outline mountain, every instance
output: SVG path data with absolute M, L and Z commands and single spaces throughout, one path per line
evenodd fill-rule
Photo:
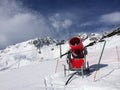
M 9 89 L 16 90 L 42 90 L 51 89 L 58 90 L 58 89 L 62 90 L 66 89 L 67 90 L 96 90 L 96 89 L 101 90 L 119 90 L 120 88 L 120 76 L 119 78 L 120 72 L 120 37 L 119 33 L 120 29 L 119 28 L 110 32 L 101 34 L 95 33 L 88 34 L 84 33 L 79 33 L 78 36 L 82 38 L 84 46 L 90 45 L 87 48 L 88 53 L 85 60 L 89 61 L 90 68 L 93 70 L 90 75 L 91 76 L 85 76 L 83 79 L 81 76 L 77 76 L 73 77 L 72 81 L 66 86 L 64 86 L 66 81 L 67 77 L 64 77 L 64 67 L 62 66 L 66 65 L 67 67 L 66 59 L 66 55 L 62 58 L 60 58 L 60 43 L 62 44 L 61 46 L 62 54 L 63 54 L 69 50 L 69 48 L 68 41 L 64 41 L 64 40 L 61 42 L 56 40 L 49 37 L 32 39 L 24 42 L 19 43 L 15 45 L 11 45 L 9 46 L 5 49 L 0 51 L 0 90 L 11 90 Z M 94 80 L 94 74 L 100 55 L 104 42 L 102 42 L 102 39 L 106 40 L 106 45 L 103 54 L 100 66 L 100 69 L 97 74 L 95 82 Z M 67 74 L 69 76 L 71 72 L 70 70 Z
M 20 43 L 19 43 L 15 45 L 11 45 L 9 46 L 5 49 L 0 51 L 0 70 L 5 70 L 9 68 L 14 68 L 18 66 L 17 64 L 20 62 L 22 66 L 28 64 L 29 64 L 34 61 L 38 61 L 38 62 L 43 59 L 49 59 L 49 57 L 52 58 L 54 58 L 53 52 L 58 50 L 59 49 L 54 50 L 54 45 L 55 47 L 57 42 L 56 40 L 49 37 L 47 37 L 43 38 L 42 39 L 40 38 L 33 39 Z M 50 57 L 44 55 L 48 52 L 50 53 L 49 56 Z M 48 50 L 45 49 L 47 48 Z
M 102 38 L 110 37 L 116 35 L 120 35 L 120 28 L 116 28 L 116 29 L 110 32 L 107 32 L 103 33 Z
M 0 51 L 0 68 L 1 70 L 5 69 L 9 67 L 14 67 L 12 66 L 17 67 L 13 65 L 15 64 L 13 63 L 18 63 L 20 60 L 20 62 L 25 61 L 22 65 L 26 65 L 28 62 L 28 64 L 32 61 L 39 61 L 43 59 L 46 59 L 55 58 L 54 54 L 57 53 L 59 55 L 60 52 L 59 47 L 60 49 L 59 45 L 62 44 L 67 48 L 63 50 L 63 52 L 67 51 L 69 49 L 68 45 L 66 47 L 66 44 L 67 42 L 64 40 L 59 41 L 54 39 L 50 37 L 46 37 L 44 38 L 37 38 L 33 39 L 23 42 L 19 43 L 15 45 L 11 45 L 6 48 L 7 49 L 1 50 Z M 120 28 L 119 28 L 115 30 L 114 30 L 111 32 L 101 34 L 95 33 L 90 33 L 89 35 L 86 33 L 78 33 L 77 36 L 81 37 L 83 41 L 84 45 L 85 46 L 91 43 L 92 43 L 92 45 L 99 41 L 101 39 L 102 39 L 115 35 L 119 35 L 120 31 Z M 44 55 L 48 53 L 49 51 L 49 55 L 50 56 Z M 58 55 L 57 57 L 59 57 Z M 47 49 L 49 50 L 46 50 Z

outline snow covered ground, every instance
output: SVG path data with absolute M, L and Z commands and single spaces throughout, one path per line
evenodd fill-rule
M 66 87 L 65 85 L 65 81 L 69 78 L 64 76 L 63 68 L 63 64 L 67 65 L 65 60 L 66 56 L 60 59 L 59 56 L 59 46 L 52 45 L 48 46 L 44 46 L 41 50 L 42 54 L 39 54 L 35 47 L 32 45 L 28 44 L 28 42 L 21 43 L 6 49 L 3 54 L 2 52 L 0 55 L 0 90 L 97 90 L 120 90 L 120 76 L 119 78 L 120 72 L 120 36 L 114 36 L 106 39 L 107 42 L 105 48 L 101 62 L 100 69 L 101 70 L 97 71 L 96 78 L 94 82 L 95 68 L 99 59 L 103 44 L 103 42 L 101 43 L 97 43 L 93 46 L 87 48 L 88 51 L 87 60 L 90 64 L 90 66 L 93 70 L 89 76 L 84 76 L 84 78 L 80 77 L 82 76 L 75 75 L 71 81 Z M 69 48 L 67 43 L 63 45 L 62 46 L 62 53 L 65 53 Z M 84 46 L 85 45 L 91 41 L 87 40 L 85 41 L 84 42 Z M 72 72 L 67 72 L 67 76 L 70 73 Z M 51 49 L 55 48 L 54 49 L 54 50 Z M 25 51 L 24 53 L 22 52 Z

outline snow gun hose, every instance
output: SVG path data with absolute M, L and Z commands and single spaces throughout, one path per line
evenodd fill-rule
M 72 77 L 77 73 L 79 72 L 76 72 L 72 74 L 68 79 L 65 84 L 66 85 L 67 85 Z
M 94 76 L 94 81 L 95 81 L 97 73 L 97 72 L 99 69 L 101 60 L 104 50 L 106 43 L 105 39 L 104 41 L 104 44 L 100 55 L 98 63 Z

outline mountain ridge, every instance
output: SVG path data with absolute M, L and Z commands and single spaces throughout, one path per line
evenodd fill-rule
M 38 61 L 49 60 L 50 58 L 54 58 L 53 59 L 59 57 L 59 56 L 55 57 L 57 56 L 55 55 L 60 55 L 60 49 L 59 51 L 60 46 L 59 48 L 60 43 L 65 47 L 67 47 L 63 50 L 62 51 L 63 53 L 67 51 L 69 48 L 69 46 L 67 44 L 68 42 L 64 40 L 63 39 L 62 43 L 61 42 L 51 38 L 52 37 L 47 37 L 43 38 L 37 38 L 26 41 L 13 45 L 9 46 L 5 49 L 4 50 L 0 50 L 0 66 L 1 70 L 7 67 L 8 67 L 14 63 L 24 61 L 25 61 L 25 63 L 23 62 L 22 66 L 23 65 L 29 64 L 32 61 L 36 61 L 40 62 Z M 88 44 L 92 43 L 92 45 L 90 46 L 97 44 L 101 39 L 105 39 L 111 37 L 115 35 L 119 35 L 120 31 L 120 28 L 119 28 L 115 30 L 113 30 L 113 31 L 106 34 L 107 33 L 100 34 L 96 33 L 92 33 L 89 35 L 85 33 L 78 33 L 78 35 L 75 35 L 81 37 L 83 41 L 84 46 L 88 45 Z M 13 65 L 13 67 L 17 67 L 17 65 Z M 49 55 L 46 54 L 49 53 Z

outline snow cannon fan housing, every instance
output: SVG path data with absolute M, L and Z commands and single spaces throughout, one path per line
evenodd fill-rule
M 72 37 L 69 41 L 70 50 L 74 53 L 81 52 L 85 49 L 84 48 L 81 38 L 77 37 Z

